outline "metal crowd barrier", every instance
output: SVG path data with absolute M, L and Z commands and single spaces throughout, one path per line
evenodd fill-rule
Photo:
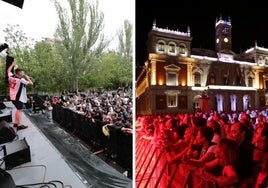
M 177 163 L 173 164 L 169 164 L 166 159 L 165 152 L 158 148 L 154 140 L 153 136 L 147 136 L 143 133 L 136 132 L 136 156 L 135 158 L 136 162 L 135 166 L 136 178 L 136 188 L 215 188 L 217 187 L 215 182 L 210 174 L 203 172 L 201 174 L 197 167 L 189 165 Z
M 120 130 L 110 131 L 110 136 L 105 136 L 101 128 L 105 125 L 101 122 L 91 123 L 88 118 L 69 109 L 53 103 L 53 113 L 52 111 L 53 120 L 59 124 L 68 131 L 79 138 L 91 147 L 94 152 L 100 151 L 104 152 L 107 160 L 112 160 L 128 171 L 128 175 L 131 176 L 132 168 L 132 134 L 125 133 Z

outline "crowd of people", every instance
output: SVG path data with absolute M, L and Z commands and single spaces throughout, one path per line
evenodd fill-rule
M 91 90 L 87 92 L 63 92 L 58 96 L 42 96 L 42 100 L 37 99 L 41 97 L 28 95 L 28 99 L 25 105 L 25 111 L 31 116 L 37 113 L 41 113 L 46 117 L 48 122 L 54 122 L 58 123 L 64 127 L 74 135 L 78 137 L 90 146 L 92 152 L 103 151 L 107 161 L 111 159 L 111 160 L 115 161 L 128 171 L 128 177 L 131 177 L 132 165 L 132 144 L 133 122 L 132 118 L 133 118 L 132 88 L 125 88 L 121 87 L 116 90 L 106 90 L 102 89 L 96 90 Z
M 194 113 L 161 114 L 157 115 L 137 115 L 135 125 L 136 132 L 151 136 L 154 141 L 155 146 L 165 153 L 166 160 L 172 169 L 172 164 L 176 164 L 176 175 L 173 180 L 173 187 L 180 187 L 187 182 L 188 187 L 204 187 L 213 185 L 214 187 L 263 188 L 268 187 L 268 111 L 249 110 L 242 112 L 220 112 L 212 111 L 208 114 L 198 110 Z M 88 92 L 81 92 L 63 93 L 59 96 L 47 97 L 43 102 L 41 110 L 46 116 L 49 121 L 53 121 L 53 105 L 57 105 L 70 110 L 87 118 L 89 123 L 101 125 L 104 136 L 110 136 L 110 132 L 120 131 L 126 134 L 133 134 L 133 126 L 132 119 L 133 117 L 132 88 L 118 88 L 118 91 L 95 90 Z M 10 99 L 16 108 L 14 126 L 17 130 L 26 129 L 27 125 L 21 125 L 21 112 L 25 107 L 29 114 L 36 112 L 35 99 L 30 95 L 27 100 L 26 85 L 33 85 L 31 78 L 20 69 L 12 70 L 16 64 L 14 60 L 7 70 L 8 79 L 10 88 Z M 120 149 L 118 144 L 112 148 Z M 129 160 L 132 164 L 132 154 Z
M 47 98 L 44 102 L 44 107 L 45 111 L 51 110 L 51 108 L 48 108 L 52 105 L 50 103 L 61 105 L 62 107 L 67 108 L 77 113 L 85 116 L 89 118 L 93 123 L 97 121 L 102 123 L 103 125 L 107 125 L 112 127 L 116 125 L 116 122 L 120 120 L 121 123 L 119 129 L 132 133 L 132 112 L 133 108 L 132 99 L 132 89 L 119 88 L 115 91 L 99 90 L 94 90 L 86 93 L 84 92 L 79 92 L 65 93 L 63 92 L 61 96 L 55 96 L 51 99 Z
M 58 107 L 72 111 L 72 114 L 80 114 L 75 118 L 82 118 L 72 123 L 76 130 L 79 129 L 80 133 L 83 131 L 81 127 L 86 126 L 95 128 L 88 129 L 87 134 L 91 135 L 83 135 L 88 139 L 87 143 L 95 143 L 100 140 L 95 137 L 100 137 L 104 135 L 108 137 L 111 143 L 107 144 L 99 142 L 98 144 L 105 148 L 108 144 L 113 150 L 110 156 L 116 158 L 120 149 L 124 149 L 127 166 L 129 173 L 128 177 L 131 177 L 132 159 L 132 148 L 128 146 L 132 146 L 133 120 L 132 122 L 133 116 L 132 87 L 120 87 L 116 90 L 111 91 L 103 89 L 93 90 L 86 92 L 74 91 L 76 92 L 64 92 L 59 96 L 46 96 L 44 100 L 40 100 L 40 97 L 27 94 L 27 86 L 33 86 L 34 84 L 31 77 L 25 73 L 25 71 L 17 67 L 16 62 L 13 57 L 9 57 L 7 60 L 6 78 L 9 85 L 9 100 L 15 105 L 15 116 L 13 122 L 13 126 L 17 131 L 28 128 L 28 125 L 22 124 L 21 119 L 23 110 L 31 116 L 31 115 L 40 111 L 44 114 L 49 122 L 53 122 L 53 115 L 59 116 L 58 111 L 53 111 L 53 107 Z M 5 44 L 0 46 L 1 50 L 8 48 L 8 45 Z M 126 138 L 126 142 L 119 142 L 120 138 Z M 70 117 L 62 117 L 60 118 L 70 120 L 74 116 Z M 121 148 L 119 147 L 120 143 L 126 144 Z M 130 136 L 124 137 L 117 132 Z M 99 136 L 99 130 L 102 130 L 102 134 Z M 76 125 L 83 122 L 83 125 Z
M 59 105 L 64 108 L 70 109 L 75 113 L 88 117 L 92 123 L 99 122 L 107 126 L 114 127 L 117 121 L 121 121 L 120 127 L 121 131 L 133 134 L 132 123 L 132 114 L 133 109 L 132 98 L 132 89 L 130 88 L 127 89 L 118 87 L 118 90 L 113 91 L 103 90 L 94 90 L 87 92 L 64 92 L 59 96 L 46 96 L 42 102 L 41 106 L 36 104 L 36 100 L 32 95 L 28 95 L 27 101 L 24 106 L 27 113 L 31 115 L 40 111 L 46 116 L 49 121 L 53 121 L 52 113 L 53 109 L 53 105 Z
M 141 134 L 151 136 L 153 142 L 158 149 L 165 153 L 164 157 L 168 163 L 170 168 L 175 167 L 177 163 L 178 167 L 172 185 L 174 187 L 181 187 L 186 184 L 190 187 L 212 187 L 245 188 L 264 188 L 268 187 L 268 115 L 267 110 L 260 111 L 256 110 L 250 110 L 242 112 L 218 112 L 212 111 L 208 114 L 198 110 L 193 113 L 164 114 L 154 115 L 137 115 L 136 120 L 136 128 L 137 134 Z

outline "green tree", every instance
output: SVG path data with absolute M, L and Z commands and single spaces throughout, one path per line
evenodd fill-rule
M 118 39 L 119 43 L 118 48 L 118 54 L 120 58 L 121 67 L 120 65 L 119 69 L 120 67 L 120 75 L 119 80 L 120 78 L 120 83 L 123 84 L 128 85 L 132 83 L 132 79 L 133 59 L 133 45 L 132 41 L 133 29 L 132 25 L 129 20 L 125 20 L 124 22 L 124 26 L 123 28 L 118 30 Z
M 124 60 L 132 61 L 133 45 L 132 43 L 133 29 L 132 25 L 129 20 L 125 20 L 124 23 L 124 27 L 119 29 L 117 33 L 119 43 L 118 48 L 118 52 L 122 58 L 126 58 Z
M 133 49 L 132 44 L 132 26 L 128 20 L 124 20 L 124 27 L 118 30 L 117 34 L 118 38 L 118 52 L 113 51 L 102 54 L 100 61 L 96 62 L 93 64 L 91 73 L 84 75 L 81 84 L 81 88 L 89 88 L 87 87 L 99 88 L 101 87 L 107 89 L 116 89 L 120 86 L 129 86 L 132 82 L 132 53 Z
M 6 36 L 4 37 L 6 42 L 9 46 L 9 50 L 8 51 L 10 55 L 11 56 L 15 58 L 16 58 L 17 64 L 21 68 L 23 67 L 24 69 L 27 68 L 28 62 L 31 58 L 31 49 L 33 46 L 34 42 L 32 38 L 26 36 L 26 35 L 20 27 L 19 25 L 12 25 L 8 24 L 8 27 L 4 29 Z
M 11 48 L 10 55 L 14 57 L 17 62 L 18 67 L 22 68 L 33 78 L 34 86 L 29 89 L 29 93 L 42 93 L 51 94 L 66 90 L 77 90 L 78 88 L 82 90 L 87 90 L 91 88 L 96 88 L 117 89 L 119 86 L 132 84 L 132 26 L 126 19 L 122 28 L 118 29 L 118 47 L 117 51 L 104 52 L 110 41 L 106 40 L 101 32 L 102 28 L 103 14 L 97 11 L 98 5 L 88 5 L 91 23 L 81 18 L 86 18 L 88 14 L 82 13 L 84 9 L 82 5 L 86 4 L 83 0 L 77 4 L 73 1 L 69 0 L 69 5 L 72 11 L 72 22 L 68 22 L 67 9 L 62 15 L 60 10 L 64 10 L 57 1 L 55 3 L 59 12 L 60 21 L 55 36 L 58 39 L 45 39 L 42 41 L 33 43 L 32 39 L 28 38 L 18 25 L 10 25 L 5 30 L 6 35 L 5 40 Z M 4 81 L 0 83 L 1 94 L 7 95 L 7 86 Z M 0 79 L 5 80 L 5 71 L 0 73 Z M 1 63 L 3 71 L 5 68 L 5 63 Z M 1 58 L 1 62 L 5 62 L 5 58 Z M 75 11 L 77 6 L 80 11 Z
M 11 49 L 13 53 L 17 53 L 16 52 L 20 53 L 22 49 L 28 49 L 34 46 L 34 40 L 31 38 L 26 36 L 26 35 L 23 31 L 18 24 L 14 25 L 7 24 L 7 27 L 3 30 L 6 35 L 4 38 L 6 43 L 8 44 L 10 49 Z
M 19 25 L 12 25 L 8 24 L 7 28 L 3 30 L 6 35 L 4 38 L 5 38 L 5 42 L 9 45 L 9 50 L 7 51 L 8 55 L 14 57 L 14 58 L 17 63 L 16 68 L 18 67 L 23 69 L 28 73 L 32 66 L 31 67 L 31 62 L 33 62 L 32 53 L 33 39 L 27 37 L 26 35 L 20 27 Z M 0 74 L 1 78 L 1 80 L 5 80 L 0 84 L 1 92 L 2 94 L 7 95 L 8 93 L 8 86 L 5 79 L 6 73 L 7 72 L 3 71 L 3 74 Z M 2 70 L 6 70 L 6 61 L 3 65 Z M 2 58 L 4 59 L 5 62 L 6 58 Z
M 31 74 L 33 78 L 34 84 L 35 93 L 38 93 L 40 91 L 47 93 L 54 93 L 62 91 L 70 87 L 71 84 L 69 79 L 66 77 L 65 72 L 67 71 L 60 57 L 56 52 L 54 48 L 54 45 L 45 40 L 44 40 L 40 42 L 37 42 L 34 48 L 33 56 L 35 61 L 36 62 L 32 65 L 33 69 L 31 70 Z
M 102 54 L 105 48 L 109 45 L 110 41 L 102 34 L 103 26 L 103 22 L 104 16 L 102 12 L 98 10 L 98 1 L 90 4 L 84 0 L 68 0 L 69 11 L 62 6 L 59 2 L 60 1 L 54 0 L 56 9 L 59 19 L 59 23 L 55 34 L 57 47 L 64 63 L 66 63 L 69 70 L 66 74 L 72 82 L 73 90 L 78 90 L 79 84 L 79 80 L 82 76 L 90 73 L 93 67 L 94 62 L 98 61 L 98 59 Z

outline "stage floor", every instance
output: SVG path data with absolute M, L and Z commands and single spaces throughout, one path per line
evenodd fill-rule
M 12 169 L 7 171 L 12 177 L 16 185 L 34 184 L 53 181 L 58 187 L 63 187 L 61 184 L 65 187 L 78 188 L 88 187 L 93 188 L 98 187 L 102 188 L 105 187 L 109 188 L 110 187 L 132 187 L 132 180 L 128 178 L 121 172 L 115 169 L 89 150 L 77 139 L 71 136 L 55 123 L 48 122 L 43 114 L 34 114 L 30 116 L 24 112 L 22 120 L 24 125 L 30 126 L 26 129 L 18 131 L 18 138 L 21 139 L 25 138 L 30 147 L 31 161 L 18 166 Z M 36 188 L 41 186 L 37 185 Z M 14 117 L 14 111 L 12 117 Z

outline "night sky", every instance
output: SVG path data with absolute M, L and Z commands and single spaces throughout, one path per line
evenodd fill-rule
M 221 16 L 225 21 L 230 17 L 232 25 L 232 50 L 237 54 L 255 45 L 255 41 L 257 41 L 258 46 L 268 48 L 268 9 L 263 3 L 259 3 L 256 1 L 245 1 L 244 4 L 236 5 L 240 2 L 230 1 L 219 1 L 216 3 L 212 4 L 205 1 L 198 1 L 196 2 L 192 0 L 180 1 L 168 1 L 138 0 L 136 3 L 136 29 L 135 33 L 136 37 L 136 42 L 135 46 L 136 50 L 136 66 L 143 66 L 146 59 L 146 43 L 149 31 L 151 30 L 154 19 L 156 20 L 156 26 L 162 28 L 168 28 L 174 30 L 178 30 L 186 33 L 188 25 L 190 27 L 192 40 L 192 48 L 202 48 L 214 50 L 215 41 L 215 20 Z M 234 2 L 236 6 L 232 5 Z

